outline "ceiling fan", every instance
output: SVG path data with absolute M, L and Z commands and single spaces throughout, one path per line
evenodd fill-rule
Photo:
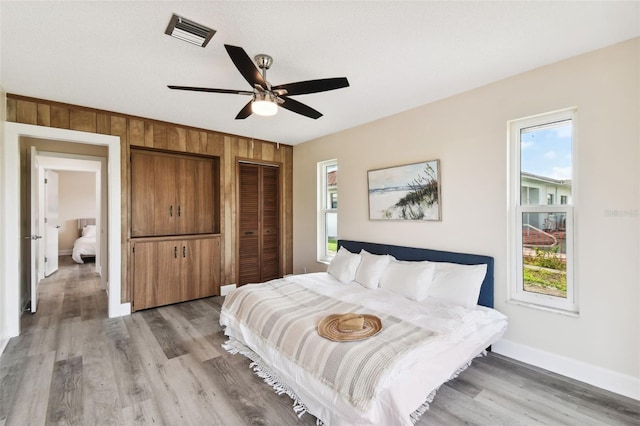
M 253 113 L 260 115 L 275 115 L 279 106 L 299 114 L 315 119 L 319 118 L 324 114 L 304 104 L 289 97 L 289 96 L 315 93 L 348 87 L 349 83 L 346 77 L 320 79 L 297 82 L 273 86 L 266 80 L 266 74 L 273 61 L 269 55 L 261 54 L 255 56 L 256 63 L 262 72 L 260 72 L 243 48 L 230 45 L 224 45 L 233 63 L 248 83 L 253 87 L 253 91 L 168 85 L 170 89 L 205 92 L 249 95 L 253 98 L 245 105 L 234 119 L 245 119 Z

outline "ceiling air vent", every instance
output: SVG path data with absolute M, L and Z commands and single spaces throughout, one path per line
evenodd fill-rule
M 181 40 L 203 47 L 205 47 L 214 35 L 216 31 L 175 14 L 174 13 L 165 32 L 165 33 Z

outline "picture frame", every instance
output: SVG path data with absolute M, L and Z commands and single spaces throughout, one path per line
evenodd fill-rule
M 441 221 L 441 203 L 440 160 L 432 160 L 368 171 L 369 220 L 375 220 Z

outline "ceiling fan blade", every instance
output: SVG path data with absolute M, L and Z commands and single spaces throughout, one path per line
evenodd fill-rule
M 233 94 L 253 95 L 253 91 L 223 89 L 195 87 L 183 86 L 168 85 L 167 87 L 171 89 L 191 91 L 220 93 Z
M 283 89 L 287 91 L 286 96 L 307 94 L 333 90 L 342 88 L 349 87 L 349 83 L 346 77 L 342 77 L 338 78 L 334 78 L 320 79 L 297 82 L 275 86 L 271 89 L 275 91 Z
M 293 112 L 306 116 L 310 118 L 317 119 L 323 116 L 323 114 L 316 110 L 302 103 L 290 98 L 284 96 L 280 98 L 285 101 L 280 106 Z
M 251 115 L 252 113 L 252 104 L 253 100 L 251 100 L 242 108 L 235 118 L 236 119 L 245 119 Z
M 243 48 L 224 44 L 225 47 L 232 61 L 238 70 L 249 84 L 253 87 L 258 83 L 262 88 L 267 89 L 267 85 L 263 77 L 258 69 Z

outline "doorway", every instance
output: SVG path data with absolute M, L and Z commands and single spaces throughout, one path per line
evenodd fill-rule
M 28 209 L 23 205 L 23 212 L 37 212 L 30 222 L 37 228 L 31 230 L 31 234 L 44 237 L 37 240 L 36 253 L 28 253 L 31 245 L 27 239 L 22 242 L 26 244 L 23 257 L 35 260 L 36 272 L 28 294 L 31 301 L 31 314 L 37 310 L 38 282 L 56 272 L 59 254 L 73 255 L 77 263 L 83 263 L 82 256 L 92 254 L 95 261 L 90 265 L 100 278 L 100 287 L 106 291 L 107 286 L 106 273 L 102 274 L 102 265 L 106 265 L 107 241 L 101 236 L 109 234 L 106 225 L 107 206 L 106 172 L 107 166 L 106 149 L 89 145 L 72 144 L 66 147 L 72 150 L 82 149 L 91 152 L 101 153 L 106 156 L 91 156 L 38 150 L 35 148 L 60 149 L 60 143 L 43 140 L 26 139 L 21 143 L 29 146 L 31 155 L 35 156 L 37 171 L 33 169 L 31 179 L 37 179 L 37 185 L 25 185 L 38 193 L 22 199 L 37 204 L 37 209 Z M 47 200 L 51 194 L 55 194 L 55 199 Z M 90 222 L 93 226 L 83 227 Z
M 22 238 L 20 234 L 20 199 L 21 195 L 20 156 L 20 139 L 28 137 L 72 143 L 107 146 L 108 152 L 107 166 L 108 180 L 108 229 L 113 231 L 107 234 L 108 247 L 106 268 L 108 295 L 108 309 L 109 317 L 114 317 L 131 314 L 130 303 L 121 303 L 121 192 L 120 137 L 77 131 L 8 122 L 4 124 L 4 142 L 1 148 L 2 173 L 1 200 L 5 211 L 1 219 L 2 225 L 0 267 L 0 306 L 1 310 L 0 333 L 0 342 L 20 334 L 20 286 L 18 285 L 24 266 L 24 260 L 21 252 L 16 246 Z

